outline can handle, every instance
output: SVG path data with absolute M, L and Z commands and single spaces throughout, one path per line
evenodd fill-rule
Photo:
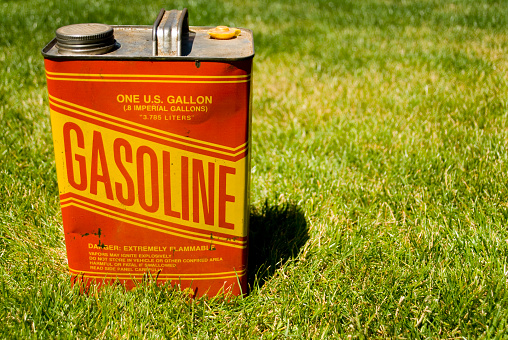
M 182 49 L 181 47 L 182 37 L 189 35 L 188 12 L 186 7 L 182 10 L 172 10 L 166 11 L 165 9 L 161 9 L 153 26 L 152 32 L 153 48 L 153 56 L 181 56 Z

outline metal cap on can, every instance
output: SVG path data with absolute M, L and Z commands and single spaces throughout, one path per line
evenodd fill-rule
M 82 24 L 75 24 L 61 27 L 56 30 L 56 36 L 58 52 L 61 54 L 76 54 L 95 55 L 107 53 L 116 48 L 117 46 L 114 36 L 114 31 L 112 27 L 106 24 L 90 23 L 84 23 Z

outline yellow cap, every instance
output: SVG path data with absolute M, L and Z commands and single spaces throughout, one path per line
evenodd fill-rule
M 208 30 L 208 34 L 209 34 L 211 38 L 223 40 L 231 39 L 235 37 L 240 35 L 241 31 L 240 29 L 232 28 L 230 28 L 226 26 L 216 26 L 218 27 Z

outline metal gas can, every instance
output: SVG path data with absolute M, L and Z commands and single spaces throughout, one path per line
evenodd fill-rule
M 58 183 L 69 269 L 73 282 L 122 283 L 129 289 L 145 278 L 193 290 L 194 294 L 214 296 L 220 293 L 244 294 L 246 289 L 249 206 L 252 59 L 254 55 L 252 31 L 245 29 L 238 29 L 189 26 L 187 9 L 160 12 L 153 26 L 112 26 L 101 24 L 75 24 L 57 29 L 55 38 L 42 51 L 45 63 Z

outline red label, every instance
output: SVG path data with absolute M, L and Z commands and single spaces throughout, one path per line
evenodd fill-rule
M 198 295 L 215 295 L 220 292 L 246 293 L 247 246 L 249 207 L 248 203 L 251 60 L 231 63 L 209 62 L 91 61 L 55 61 L 45 60 L 61 205 L 70 272 L 74 277 L 98 282 L 119 280 L 129 288 L 148 274 L 158 281 L 167 282 L 196 290 Z

